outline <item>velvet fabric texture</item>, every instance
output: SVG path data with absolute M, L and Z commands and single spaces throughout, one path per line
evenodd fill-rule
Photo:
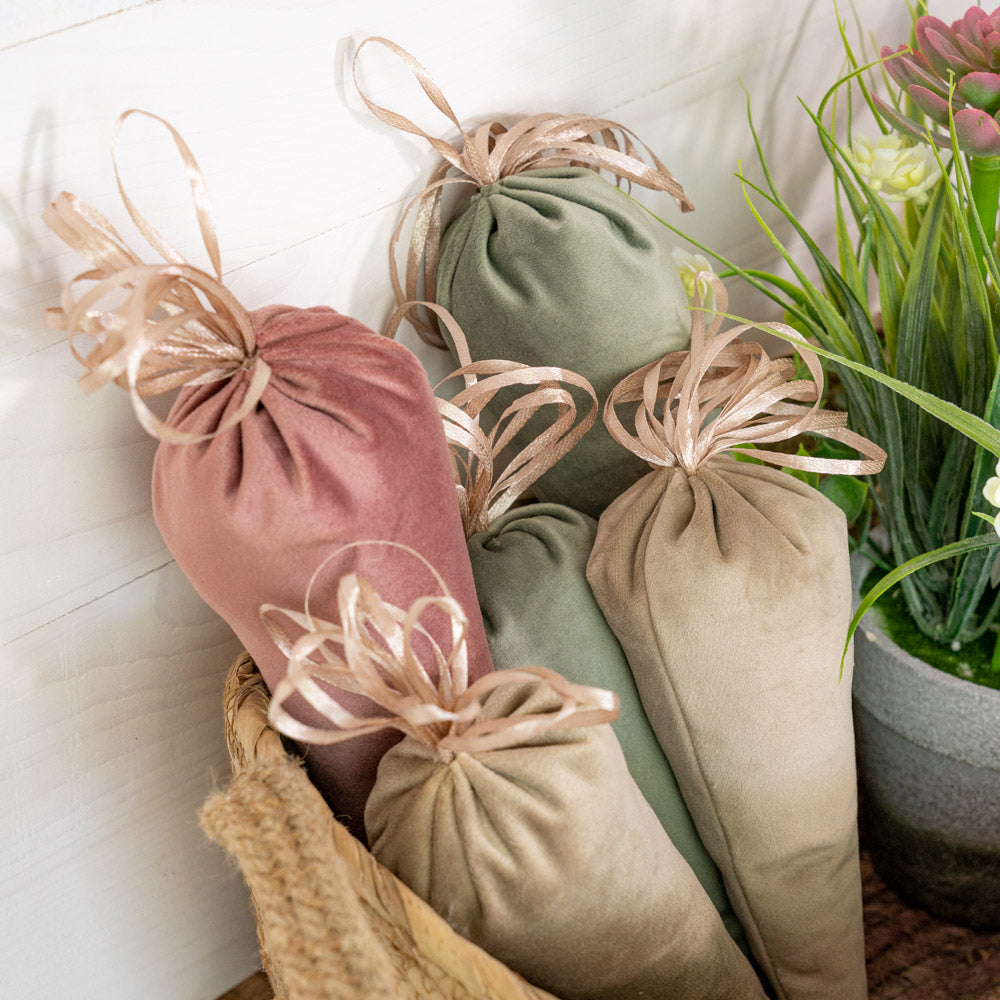
M 653 471 L 612 504 L 601 518 L 587 573 L 596 598 L 627 653 L 645 710 L 670 761 L 703 841 L 721 870 L 756 957 L 780 1000 L 862 1000 L 867 996 L 856 817 L 856 782 L 851 701 L 852 659 L 840 674 L 840 657 L 852 610 L 845 520 L 840 510 L 816 491 L 786 473 L 721 456 L 691 475 L 677 467 Z
M 728 899 L 719 870 L 703 846 L 669 764 L 646 717 L 624 653 L 599 608 L 584 574 L 597 529 L 595 519 L 559 504 L 530 504 L 507 512 L 469 540 L 469 551 L 487 638 L 495 667 L 503 669 L 529 664 L 550 668 L 576 684 L 610 689 L 620 697 L 620 716 L 611 726 L 622 747 L 629 772 L 670 839 L 693 870 L 721 916 L 728 931 L 746 953 L 750 953 L 745 935 Z
M 153 467 L 153 498 L 156 521 L 171 552 L 200 595 L 233 627 L 271 689 L 285 673 L 286 660 L 258 618 L 262 603 L 302 608 L 310 578 L 322 561 L 340 545 L 368 539 L 397 541 L 415 549 L 435 567 L 470 619 L 468 642 L 470 675 L 473 680 L 492 669 L 477 603 L 443 427 L 425 371 L 408 349 L 325 307 L 308 309 L 274 306 L 253 313 L 259 353 L 273 370 L 258 407 L 235 427 L 201 444 L 160 444 Z M 363 810 L 382 753 L 399 737 L 389 730 L 331 747 L 303 747 L 309 774 L 339 817 L 363 838 Z M 318 577 L 308 605 L 320 618 L 334 606 L 338 576 L 353 570 L 362 573 L 389 600 L 401 607 L 438 588 L 428 572 L 413 557 L 396 548 L 374 545 L 349 550 Z M 211 433 L 240 402 L 250 374 L 243 372 L 228 380 L 183 390 L 170 413 L 170 424 L 193 433 Z M 337 692 L 336 699 L 358 715 L 374 710 L 367 698 Z M 290 705 L 304 722 L 322 726 L 323 719 L 301 700 Z M 442 617 L 440 641 L 450 641 L 447 624 Z
M 437 275 L 436 301 L 452 313 L 465 332 L 473 361 L 501 358 L 536 366 L 556 366 L 572 370 L 590 380 L 602 405 L 609 390 L 625 375 L 656 358 L 687 345 L 690 326 L 687 299 L 668 248 L 656 239 L 645 212 L 610 182 L 585 167 L 535 169 L 504 178 L 475 192 L 452 219 L 443 236 Z M 565 504 L 595 516 L 647 470 L 644 463 L 618 446 L 599 423 L 558 463 L 535 483 L 536 498 Z M 500 396 L 490 410 L 499 413 L 505 397 Z
M 435 750 L 407 736 L 384 756 L 365 814 L 372 854 L 433 906 L 456 929 L 535 984 L 566 1000 L 616 1000 L 634 997 L 749 1000 L 765 996 L 748 961 L 728 935 L 715 908 L 632 781 L 616 738 L 608 725 L 545 732 L 508 749 L 456 754 L 446 763 Z M 555 710 L 560 700 L 542 683 L 511 683 L 486 695 L 479 719 L 499 719 Z

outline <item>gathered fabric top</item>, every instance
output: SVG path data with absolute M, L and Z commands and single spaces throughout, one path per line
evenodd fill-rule
M 422 137 L 443 157 L 422 191 L 409 202 L 392 237 L 389 251 L 391 276 L 397 304 L 433 298 L 442 231 L 440 202 L 443 188 L 450 184 L 470 185 L 480 189 L 512 175 L 544 167 L 579 166 L 608 171 L 619 180 L 668 193 L 683 212 L 694 210 L 683 188 L 657 156 L 630 129 L 609 119 L 581 114 L 538 113 L 508 126 L 494 120 L 481 124 L 470 133 L 464 129 L 438 85 L 419 61 L 390 39 L 369 36 L 358 46 L 353 59 L 353 78 L 360 97 L 372 114 L 393 128 Z M 408 118 L 373 102 L 361 87 L 358 78 L 359 57 L 367 45 L 380 45 L 397 55 L 412 72 L 434 107 L 443 113 L 459 131 L 460 145 L 430 135 Z M 435 314 L 428 311 L 422 316 L 411 316 L 410 321 L 425 342 L 443 349 L 446 345 Z M 395 254 L 407 218 L 416 211 L 407 257 L 404 282 L 400 277 Z M 420 277 L 425 287 L 420 295 Z
M 411 547 L 389 541 L 360 541 L 338 548 L 318 566 L 307 591 L 303 611 L 262 605 L 261 620 L 288 660 L 287 674 L 273 689 L 269 712 L 270 722 L 281 732 L 303 742 L 329 745 L 389 728 L 398 730 L 436 751 L 445 763 L 461 752 L 475 753 L 515 746 L 545 731 L 583 727 L 613 721 L 619 716 L 618 696 L 609 691 L 573 684 L 551 670 L 535 666 L 492 672 L 468 684 L 467 617 L 435 569 Z M 336 590 L 340 624 L 315 616 L 308 603 L 313 584 L 332 561 L 353 547 L 388 545 L 412 555 L 433 575 L 440 593 L 417 599 L 407 610 L 385 602 L 369 583 L 353 572 L 342 577 Z M 555 711 L 497 719 L 479 719 L 484 697 L 497 687 L 526 682 L 543 682 L 559 696 L 559 706 Z M 384 710 L 383 714 L 362 717 L 352 714 L 325 691 L 321 681 L 336 689 L 363 695 Z M 298 693 L 335 728 L 321 728 L 304 724 L 289 714 L 284 704 Z M 423 615 L 437 611 L 450 620 L 450 648 L 438 643 L 421 621 Z M 280 618 L 295 625 L 301 633 L 293 642 Z
M 113 226 L 101 213 L 72 194 L 63 191 L 43 213 L 44 222 L 65 242 L 93 264 L 93 268 L 74 277 L 63 289 L 61 306 L 45 312 L 48 326 L 68 332 L 73 353 L 88 370 L 79 380 L 88 393 L 114 381 L 129 392 L 139 423 L 153 436 L 170 443 L 192 443 L 213 437 L 238 423 L 257 406 L 272 371 L 258 353 L 252 317 L 223 283 L 220 251 L 204 176 L 184 139 L 168 121 L 147 111 L 128 109 L 118 117 L 112 140 L 112 158 L 115 176 L 124 205 L 141 233 L 166 263 L 146 264 L 130 250 Z M 185 164 L 200 230 L 214 273 L 190 265 L 171 243 L 145 219 L 125 192 L 117 164 L 117 142 L 123 122 L 136 113 L 159 122 L 168 129 Z M 196 435 L 172 427 L 154 415 L 142 400 L 181 386 L 202 385 L 226 379 L 243 370 L 251 371 L 251 380 L 240 404 L 212 434 Z M 74 342 L 78 333 L 88 333 L 96 343 L 87 353 L 81 353 Z M 79 282 L 92 283 L 89 289 L 76 298 L 75 289 Z M 115 308 L 107 306 L 109 298 L 119 302 Z
M 755 446 L 747 453 L 768 464 L 810 472 L 861 476 L 879 473 L 887 458 L 884 449 L 846 427 L 847 414 L 821 409 L 824 379 L 821 364 L 799 332 L 784 324 L 744 324 L 720 331 L 728 301 L 725 287 L 715 275 L 703 271 L 698 281 L 710 282 L 715 294 L 716 314 L 709 328 L 698 297 L 692 310 L 691 348 L 666 355 L 626 377 L 610 393 L 602 416 L 610 433 L 622 446 L 655 467 L 680 467 L 692 475 L 716 456 L 747 445 Z M 821 458 L 761 449 L 759 445 L 787 440 L 804 433 L 825 437 L 852 447 L 864 456 L 860 459 Z M 741 339 L 744 332 L 775 327 L 801 341 L 796 349 L 812 378 L 800 378 L 792 358 L 770 358 L 761 344 Z M 628 432 L 618 415 L 617 408 L 635 402 L 635 433 Z

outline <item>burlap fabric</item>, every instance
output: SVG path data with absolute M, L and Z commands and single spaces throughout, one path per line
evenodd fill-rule
M 268 691 L 248 655 L 234 662 L 225 687 L 226 733 L 234 776 L 231 786 L 207 800 L 200 817 L 204 831 L 233 855 L 249 885 L 256 913 L 263 961 L 277 1000 L 553 1000 L 551 995 L 531 985 L 477 947 L 459 936 L 425 903 L 375 861 L 335 818 L 295 758 L 288 756 L 277 733 L 267 724 Z
M 722 872 L 731 899 L 761 965 L 782 1000 L 856 1000 L 867 997 L 858 852 L 850 656 L 841 677 L 840 659 L 852 607 L 844 514 L 819 493 L 786 473 L 720 456 L 692 474 L 677 467 L 652 471 L 604 512 L 588 567 L 588 577 L 599 603 L 628 656 L 646 712 L 669 759 L 702 838 Z
M 501 749 L 457 754 L 445 762 L 434 748 L 407 737 L 384 756 L 365 814 L 371 853 L 442 914 L 454 928 L 530 979 L 570 1000 L 609 1000 L 629 997 L 764 998 L 751 965 L 727 933 L 716 910 L 631 779 L 618 743 L 608 724 L 548 731 Z M 518 683 L 496 688 L 483 701 L 478 720 L 513 718 L 556 711 L 560 701 L 544 682 Z

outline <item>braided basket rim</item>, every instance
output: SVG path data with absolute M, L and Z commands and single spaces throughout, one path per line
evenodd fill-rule
M 482 1000 L 557 1000 L 552 994 L 534 986 L 478 946 L 457 934 L 432 908 L 378 862 L 337 819 L 307 777 L 300 761 L 268 722 L 269 692 L 251 657 L 244 651 L 233 663 L 228 671 L 224 691 L 225 735 L 234 777 L 248 774 L 258 767 L 283 766 L 295 770 L 301 782 L 300 794 L 313 800 L 312 807 L 326 811 L 336 851 L 348 867 L 354 889 L 372 924 L 390 922 L 405 950 L 419 954 L 419 965 L 433 967 L 453 989 L 453 996 Z M 273 984 L 280 975 L 281 955 L 266 954 L 261 933 L 262 957 Z

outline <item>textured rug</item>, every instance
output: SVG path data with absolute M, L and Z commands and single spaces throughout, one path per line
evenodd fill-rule
M 878 877 L 867 854 L 862 852 L 862 865 L 867 957 L 870 1000 L 1000 1000 L 1000 932 L 979 932 L 947 923 L 910 906 Z

